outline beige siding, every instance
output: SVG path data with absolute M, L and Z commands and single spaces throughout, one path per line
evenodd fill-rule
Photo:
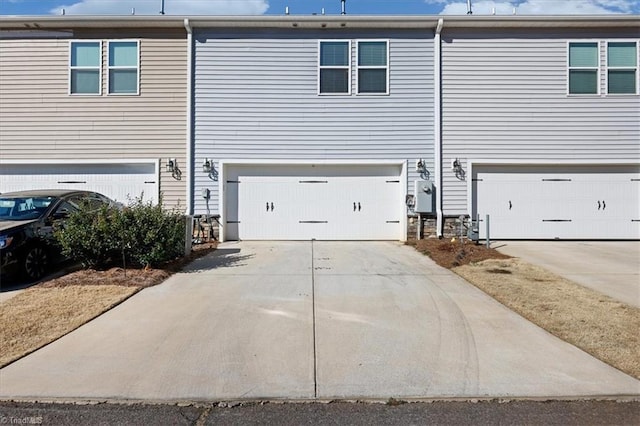
M 187 52 L 186 37 L 179 32 L 160 35 L 141 31 L 137 34 L 118 34 L 118 38 L 140 39 L 140 94 L 133 96 L 111 96 L 106 94 L 106 42 L 111 34 L 77 34 L 73 40 L 80 38 L 103 40 L 103 88 L 101 96 L 70 96 L 68 84 L 69 39 L 0 39 L 0 156 L 3 160 L 136 159 L 162 159 L 161 191 L 167 204 L 185 206 L 187 179 L 176 180 L 164 171 L 164 163 L 168 157 L 177 158 L 182 172 L 186 172 Z

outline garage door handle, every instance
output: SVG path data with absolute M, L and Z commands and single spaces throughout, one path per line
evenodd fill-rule
M 357 211 L 361 211 L 361 205 L 358 201 L 358 203 L 354 202 L 353 205 L 353 209 L 354 213 L 357 209 Z
M 509 210 L 513 209 L 512 208 L 512 203 L 509 199 Z
M 362 210 L 361 209 L 361 206 L 359 201 L 358 203 L 358 211 Z
M 274 205 L 272 201 L 271 203 L 267 202 L 266 205 L 266 210 L 267 212 L 272 211 L 273 213 L 274 209 Z

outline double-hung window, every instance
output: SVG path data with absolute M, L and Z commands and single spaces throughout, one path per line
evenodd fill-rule
M 351 81 L 350 70 L 351 66 L 350 53 L 351 50 L 349 41 L 319 41 L 319 94 L 351 94 Z
M 638 50 L 636 42 L 609 42 L 607 45 L 607 94 L 636 94 L 638 82 Z
M 582 95 L 589 94 L 598 94 L 599 82 L 599 47 L 598 42 L 569 42 L 568 75 L 568 90 L 569 94 L 578 94 Z
M 139 45 L 138 41 L 108 41 L 108 94 L 138 94 L 139 90 Z
M 97 41 L 74 41 L 70 43 L 69 82 L 69 89 L 71 94 L 94 95 L 101 95 L 101 76 L 102 54 L 101 42 Z
M 357 85 L 359 94 L 387 94 L 389 77 L 388 66 L 388 41 L 359 41 L 357 47 L 358 51 L 357 56 Z

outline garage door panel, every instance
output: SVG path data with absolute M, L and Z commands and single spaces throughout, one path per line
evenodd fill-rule
M 403 196 L 403 187 L 399 179 L 387 176 L 335 176 L 335 169 L 330 176 L 324 176 L 316 169 L 313 174 L 296 176 L 239 176 L 238 193 L 239 239 L 281 239 L 304 240 L 312 239 L 341 240 L 368 240 L 401 239 L 403 230 L 402 215 L 404 211 Z
M 634 220 L 640 213 L 640 192 L 635 184 L 639 174 L 637 166 L 578 167 L 574 171 L 570 165 L 554 166 L 545 166 L 537 170 L 533 167 L 523 166 L 521 172 L 515 171 L 516 166 L 505 167 L 503 172 L 499 167 L 489 167 L 484 171 L 480 165 L 475 173 L 475 187 L 473 214 L 490 215 L 490 232 L 492 238 L 550 239 L 640 239 L 640 226 Z M 485 228 L 480 226 L 481 239 L 485 237 Z
M 490 204 L 486 202 L 479 211 L 483 220 L 488 213 L 490 217 L 491 235 L 506 235 L 526 231 L 528 238 L 536 238 L 540 230 L 532 229 L 523 229 L 523 223 L 534 220 L 539 217 L 544 207 L 539 202 L 531 201 L 539 198 L 541 189 L 535 180 L 527 176 L 515 175 L 493 176 L 480 175 L 478 185 L 478 200 L 491 200 Z M 483 234 L 487 228 L 483 226 L 482 232 Z
M 297 182 L 290 178 L 248 177 L 241 177 L 238 191 L 239 201 L 239 239 L 275 239 L 285 231 L 290 231 L 294 239 L 300 238 L 300 230 L 298 224 L 292 219 L 296 216 L 296 210 L 300 204 Z
M 397 235 L 401 224 L 402 209 L 396 207 L 402 204 L 402 200 L 397 197 L 401 193 L 399 181 L 379 177 L 366 180 L 356 179 L 349 183 L 351 190 L 351 197 L 347 206 L 350 221 L 350 232 L 353 239 L 370 239 L 379 234 L 380 238 L 390 235 Z M 339 183 L 344 186 L 344 182 Z

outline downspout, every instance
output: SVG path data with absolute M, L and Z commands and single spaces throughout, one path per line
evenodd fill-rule
M 441 111 L 442 107 L 441 94 L 442 89 L 441 80 L 441 32 L 443 28 L 444 22 L 443 18 L 439 18 L 435 32 L 434 43 L 434 126 L 435 172 L 436 202 L 436 213 L 437 217 L 436 228 L 436 233 L 438 238 L 442 238 L 443 234 L 442 188 L 442 124 Z
M 188 18 L 184 18 L 184 27 L 187 33 L 187 48 L 188 52 L 187 59 L 187 105 L 186 124 L 187 128 L 186 135 L 186 144 L 187 186 L 186 215 L 193 215 L 194 205 L 193 207 L 194 193 L 194 163 L 192 142 L 193 136 L 193 127 L 192 123 L 193 117 L 193 80 L 192 76 L 193 72 L 193 43 L 192 28 Z

